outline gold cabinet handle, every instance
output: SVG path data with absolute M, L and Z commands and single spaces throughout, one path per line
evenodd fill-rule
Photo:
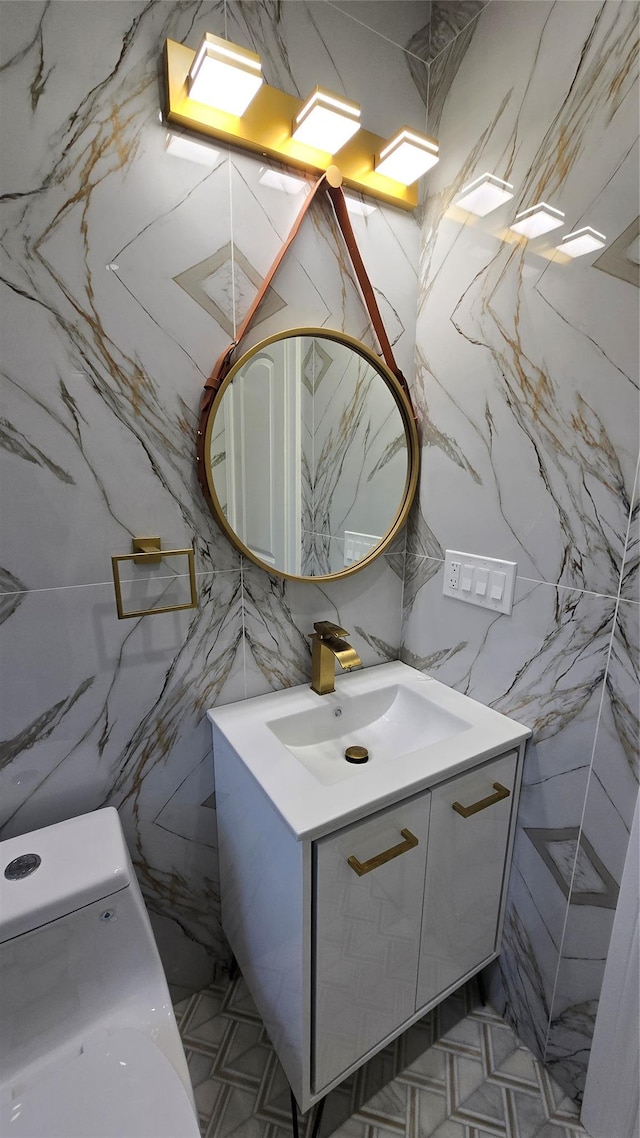
M 453 810 L 460 814 L 463 818 L 467 818 L 485 809 L 510 796 L 510 790 L 498 782 L 493 782 L 493 786 L 495 793 L 468 806 L 464 806 L 456 801 L 452 805 Z
M 401 834 L 404 841 L 378 854 L 364 862 L 360 862 L 356 856 L 352 855 L 347 858 L 347 862 L 357 875 L 361 876 L 375 869 L 396 857 L 416 847 L 420 840 L 407 829 L 401 829 Z

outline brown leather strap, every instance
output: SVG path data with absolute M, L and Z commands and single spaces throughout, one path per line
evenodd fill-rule
M 336 215 L 356 273 L 361 290 L 386 363 L 401 385 L 411 404 L 409 389 L 405 377 L 397 366 L 370 280 L 366 271 L 356 240 L 351 223 L 342 186 L 335 187 L 327 183 L 327 191 L 332 201 Z
M 385 330 L 380 311 L 353 232 L 342 187 L 331 184 L 326 174 L 322 174 L 306 197 L 289 233 L 261 284 L 234 339 L 219 356 L 204 386 L 200 405 L 198 439 L 198 456 L 199 480 L 206 494 L 206 480 L 203 469 L 203 456 L 204 436 L 207 416 L 216 392 L 232 366 L 231 362 L 234 351 L 245 335 L 288 249 L 292 243 L 312 202 L 319 191 L 324 187 L 330 196 L 339 225 L 354 267 L 361 291 L 386 363 L 402 387 L 411 405 L 411 397 L 406 379 L 396 364 L 391 345 Z
M 205 385 L 201 402 L 200 412 L 201 416 L 207 412 L 218 388 L 231 367 L 231 358 L 235 349 L 246 333 L 288 249 L 292 243 L 313 200 L 320 189 L 326 182 L 326 175 L 322 174 L 306 197 L 290 231 L 257 292 L 234 339 L 218 358 Z

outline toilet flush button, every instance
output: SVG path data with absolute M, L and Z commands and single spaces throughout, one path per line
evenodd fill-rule
M 41 859 L 39 855 L 35 854 L 24 854 L 14 859 L 5 867 L 4 874 L 5 878 L 9 880 L 19 880 L 28 876 L 34 872 L 41 865 Z

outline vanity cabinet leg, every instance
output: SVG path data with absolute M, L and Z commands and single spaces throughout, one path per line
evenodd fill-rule
M 293 1091 L 290 1091 L 291 1112 L 292 1124 L 292 1130 L 293 1138 L 299 1138 L 298 1121 L 298 1110 L 297 1103 L 294 1096 Z
M 325 1102 L 325 1098 L 323 1098 L 318 1105 L 311 1136 L 311 1138 L 318 1138 L 319 1131 Z
M 299 1138 L 298 1115 L 298 1107 L 293 1093 L 290 1089 L 292 1128 L 293 1138 Z M 310 1138 L 318 1138 L 319 1131 L 325 1102 L 325 1097 L 318 1104 Z

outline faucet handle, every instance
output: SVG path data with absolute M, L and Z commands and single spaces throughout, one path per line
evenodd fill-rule
M 324 637 L 345 637 L 351 634 L 346 630 L 329 621 L 320 621 L 318 622 L 314 622 L 314 628 L 320 639 Z

